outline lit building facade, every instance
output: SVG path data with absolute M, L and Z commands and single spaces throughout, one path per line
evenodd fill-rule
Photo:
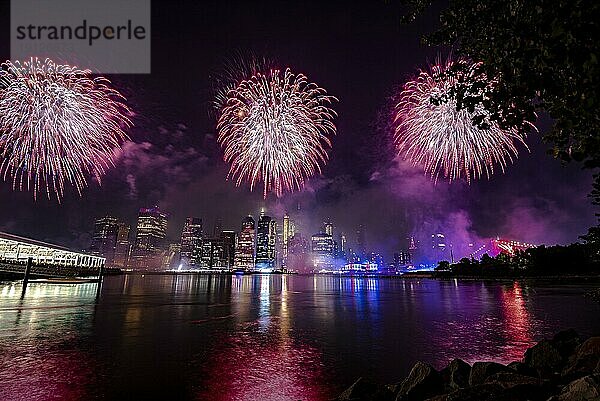
M 95 220 L 94 229 L 90 251 L 93 255 L 101 256 L 105 258 L 107 267 L 112 267 L 114 260 L 117 237 L 119 226 L 117 218 L 110 216 L 105 216 Z
M 237 239 L 237 243 L 235 247 L 234 267 L 238 269 L 252 270 L 255 266 L 255 221 L 252 216 L 248 215 L 242 222 L 241 230 Z
M 290 238 L 289 234 L 290 226 L 290 217 L 287 212 L 286 212 L 283 218 L 282 233 L 282 254 L 283 262 L 284 266 L 288 255 L 289 240 Z
M 334 266 L 334 253 L 335 245 L 332 236 L 324 232 L 314 234 L 311 238 L 311 252 L 313 260 L 313 266 L 316 271 L 325 270 L 333 270 Z
M 431 234 L 431 245 L 433 262 L 436 263 L 440 261 L 448 259 L 450 257 L 449 254 L 445 235 L 441 233 Z
M 257 269 L 272 269 L 275 267 L 276 255 L 276 238 L 277 234 L 276 225 L 276 221 L 269 216 L 265 215 L 263 210 L 261 213 L 257 226 L 256 255 L 256 261 L 255 265 Z
M 228 255 L 227 247 L 223 237 L 216 237 L 211 238 L 205 238 L 202 243 L 202 248 L 201 269 L 216 270 L 220 271 L 225 270 L 229 270 L 230 267 L 228 263 L 229 260 Z
M 368 261 L 363 261 L 361 262 L 349 262 L 343 266 L 342 271 L 346 273 L 377 273 L 379 268 L 378 264 Z
M 131 250 L 130 235 L 130 227 L 128 224 L 120 222 L 118 225 L 117 236 L 114 257 L 113 266 L 117 268 L 126 268 L 128 267 Z
M 188 217 L 185 221 L 181 238 L 181 248 L 180 252 L 181 262 L 181 267 L 186 268 L 192 266 L 199 265 L 202 251 L 202 243 L 203 231 L 202 219 L 194 217 Z
M 340 243 L 339 241 L 340 246 L 339 251 L 340 253 L 345 255 L 346 254 L 347 240 L 346 235 L 343 233 L 341 233 L 340 236 Z
M 410 253 L 406 251 L 401 251 L 399 252 L 394 254 L 394 264 L 396 268 L 399 268 L 407 266 L 411 264 L 412 262 L 412 258 Z
M 223 230 L 221 234 L 221 238 L 223 243 L 223 258 L 225 266 L 229 270 L 233 269 L 234 265 L 235 252 L 235 248 L 236 232 L 229 230 Z
M 155 206 L 151 208 L 141 208 L 138 215 L 138 218 L 135 243 L 132 255 L 132 267 L 142 269 L 153 269 L 160 268 L 163 264 L 164 255 L 167 251 L 165 242 L 168 222 L 168 215 Z

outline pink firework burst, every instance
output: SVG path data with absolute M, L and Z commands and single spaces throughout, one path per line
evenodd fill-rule
M 244 181 L 250 182 L 251 191 L 259 182 L 263 182 L 263 196 L 272 191 L 279 197 L 285 192 L 303 188 L 306 179 L 318 172 L 328 159 L 327 151 L 331 146 L 330 136 L 335 134 L 336 128 L 333 122 L 336 112 L 329 106 L 337 99 L 315 84 L 308 82 L 307 77 L 302 74 L 294 74 L 288 69 L 283 72 L 273 69 L 265 73 L 257 73 L 248 79 L 242 81 L 229 91 L 221 109 L 217 123 L 218 141 L 224 150 L 224 160 L 231 164 L 228 177 L 234 177 L 238 186 Z
M 504 172 L 506 166 L 518 156 L 517 143 L 526 147 L 525 134 L 516 129 L 503 129 L 490 119 L 490 112 L 479 102 L 470 110 L 466 108 L 457 109 L 457 94 L 459 86 L 463 89 L 466 96 L 473 96 L 485 99 L 493 89 L 497 81 L 488 78 L 479 71 L 480 63 L 472 63 L 464 59 L 453 61 L 449 59 L 445 64 L 439 63 L 431 67 L 429 71 L 421 71 L 417 77 L 405 84 L 394 111 L 395 117 L 395 142 L 398 152 L 416 165 L 421 165 L 427 173 L 436 181 L 440 175 L 452 181 L 464 177 L 469 183 L 472 178 L 490 177 L 494 172 L 495 164 Z M 476 125 L 473 121 L 477 116 L 484 122 Z M 529 127 L 535 128 L 530 122 Z
M 66 183 L 73 185 L 80 195 L 90 176 L 99 181 L 108 168 L 114 165 L 115 151 L 128 136 L 124 130 L 131 126 L 130 111 L 122 95 L 104 77 L 92 77 L 91 71 L 56 63 L 48 59 L 42 60 L 34 58 L 22 63 L 8 61 L 2 64 L 0 71 L 0 172 L 5 180 L 12 179 L 13 189 L 32 190 L 35 198 L 43 190 L 50 199 L 52 192 L 60 202 L 63 195 Z

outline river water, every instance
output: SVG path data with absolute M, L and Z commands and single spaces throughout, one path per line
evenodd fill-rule
M 418 359 L 440 368 L 455 356 L 470 362 L 482 360 L 505 362 L 519 359 L 527 347 L 561 329 L 574 328 L 584 335 L 600 335 L 600 305 L 584 294 L 600 286 L 599 282 L 479 281 L 274 275 L 232 276 L 180 275 L 126 275 L 106 278 L 98 296 L 96 284 L 63 285 L 31 283 L 23 300 L 20 282 L 0 283 L 0 400 L 307 400 L 314 401 L 329 400 L 361 375 L 386 384 L 400 380 Z

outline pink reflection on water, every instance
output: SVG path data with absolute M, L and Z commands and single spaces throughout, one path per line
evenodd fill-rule
M 45 401 L 51 400 L 74 401 L 89 399 L 88 388 L 94 376 L 92 368 L 85 361 L 87 357 L 76 351 L 70 352 L 50 352 L 42 348 L 34 349 L 30 353 L 13 356 L 3 355 L 0 359 L 0 365 L 11 367 L 4 370 L 0 377 L 0 399 L 15 401 L 32 401 L 36 400 Z
M 433 346 L 427 349 L 424 356 L 419 356 L 441 369 L 453 359 L 458 357 L 469 363 L 480 361 L 492 361 L 504 363 L 521 360 L 526 349 L 534 344 L 534 333 L 539 332 L 539 324 L 528 310 L 527 293 L 523 290 L 522 283 L 514 282 L 507 285 L 489 287 L 484 284 L 462 285 L 462 295 L 451 291 L 458 288 L 456 284 L 452 287 L 446 287 L 447 292 L 442 292 L 442 303 L 446 309 L 446 314 L 442 320 L 432 322 L 433 331 L 425 337 L 431 339 Z
M 323 381 L 322 368 L 319 362 L 320 354 L 316 349 L 306 345 L 295 344 L 291 341 L 278 341 L 274 343 L 257 338 L 252 334 L 245 333 L 235 338 L 231 337 L 225 340 L 222 346 L 218 348 L 209 360 L 210 371 L 204 381 L 207 387 L 200 389 L 196 398 L 202 400 L 228 401 L 233 400 L 256 401 L 272 401 L 300 400 L 315 401 L 332 399 L 332 395 L 325 386 L 318 384 Z
M 336 395 L 327 381 L 321 358 L 322 354 L 315 346 L 293 339 L 287 304 L 287 278 L 282 278 L 279 302 L 272 299 L 271 278 L 263 277 L 260 281 L 259 314 L 258 319 L 248 323 L 239 322 L 241 328 L 233 334 L 228 334 L 215 346 L 204 365 L 206 370 L 201 378 L 203 385 L 196 393 L 196 400 L 224 401 L 321 401 L 330 400 Z
M 531 334 L 531 319 L 527 310 L 520 283 L 515 281 L 512 288 L 504 287 L 501 294 L 502 309 L 505 319 L 503 320 L 505 325 L 504 330 L 506 338 L 510 345 L 506 348 L 504 358 L 509 361 L 513 361 L 520 360 L 527 348 L 533 345 L 534 341 Z

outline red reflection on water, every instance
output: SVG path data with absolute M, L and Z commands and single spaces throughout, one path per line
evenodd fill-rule
M 81 361 L 85 360 L 85 355 L 75 351 L 71 353 L 63 352 L 52 352 L 42 348 L 32 350 L 32 353 L 5 358 L 4 356 L 0 358 L 0 365 L 9 368 L 4 370 L 0 376 L 0 399 L 15 401 L 30 401 L 37 400 L 44 401 L 53 400 L 76 401 L 90 399 L 88 392 L 88 386 L 94 374 L 93 370 Z
M 527 348 L 531 346 L 534 342 L 531 333 L 531 320 L 523 297 L 521 285 L 515 281 L 512 288 L 504 287 L 501 294 L 502 310 L 505 317 L 504 321 L 505 325 L 504 329 L 506 337 L 510 344 L 507 348 L 505 357 L 511 361 L 520 360 Z
M 0 389 L 0 399 L 16 401 L 48 400 L 75 401 L 87 399 L 89 379 L 94 374 L 91 370 L 81 364 L 80 355 L 65 355 L 60 353 L 56 355 L 46 354 L 43 350 L 39 350 L 39 354 L 26 357 L 26 361 L 12 358 L 6 366 L 13 366 L 2 374 L 2 389 Z
M 290 341 L 281 341 L 274 344 L 265 339 L 255 338 L 253 334 L 244 333 L 239 337 L 226 339 L 222 347 L 218 348 L 209 360 L 210 371 L 204 381 L 206 386 L 197 393 L 197 400 L 230 401 L 234 400 L 255 401 L 272 401 L 300 400 L 315 401 L 332 399 L 332 395 L 325 387 L 319 384 L 322 380 L 322 367 L 319 363 L 320 353 L 310 346 L 297 344 Z
M 206 366 L 205 376 L 200 377 L 204 385 L 196 393 L 197 400 L 226 401 L 320 401 L 331 400 L 335 395 L 325 377 L 320 351 L 313 346 L 293 338 L 287 306 L 287 278 L 282 278 L 280 298 L 272 299 L 271 278 L 262 277 L 259 284 L 260 291 L 259 318 L 249 323 L 239 322 L 241 329 L 234 334 L 229 334 L 212 349 L 208 361 L 202 365 Z

